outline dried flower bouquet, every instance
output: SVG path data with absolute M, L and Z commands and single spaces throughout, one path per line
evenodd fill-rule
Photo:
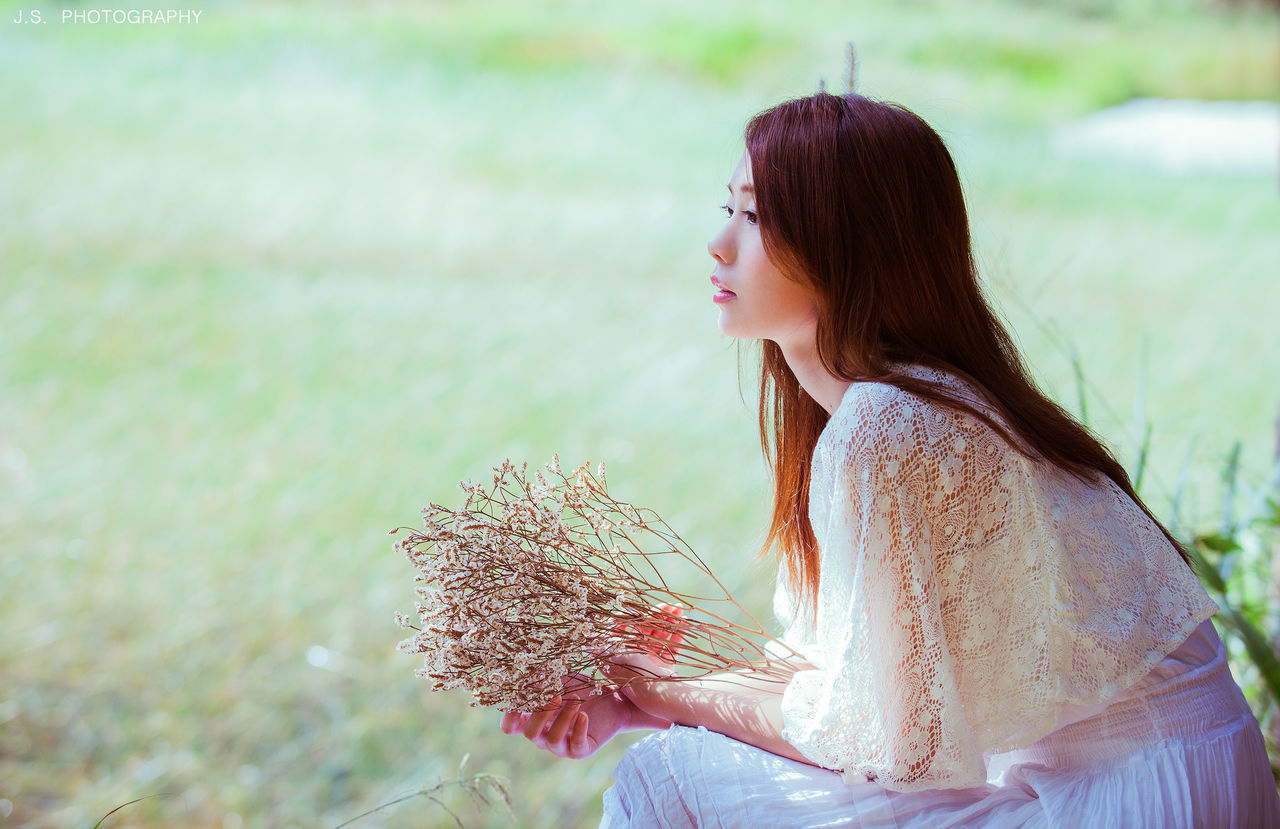
M 607 491 L 603 462 L 594 475 L 587 463 L 565 475 L 556 458 L 529 478 L 525 463 L 516 468 L 508 459 L 493 469 L 492 486 L 463 482 L 464 502 L 457 510 L 433 504 L 422 509 L 424 530 L 411 530 L 394 544 L 415 567 L 418 624 L 397 612 L 399 626 L 417 631 L 398 646 L 406 653 L 424 655 L 424 667 L 414 673 L 431 681 L 433 691 L 464 687 L 473 694 L 473 704 L 526 713 L 544 708 L 566 691 L 566 680 L 597 691 L 608 684 L 600 668 L 622 653 L 658 653 L 674 660 L 677 674 L 663 679 L 677 682 L 724 670 L 745 669 L 783 680 L 791 674 L 786 662 L 793 652 L 766 634 L 760 624 L 733 598 L 705 564 L 656 512 L 614 499 Z M 704 597 L 678 591 L 667 584 L 656 564 L 664 556 L 676 556 L 709 576 L 723 595 Z M 730 606 L 748 618 L 750 626 L 733 622 L 719 612 L 732 613 Z

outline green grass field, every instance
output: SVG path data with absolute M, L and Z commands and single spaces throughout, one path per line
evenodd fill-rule
M 762 616 L 768 613 L 772 568 L 751 558 L 761 534 L 768 488 L 755 433 L 749 354 L 740 400 L 734 347 L 717 332 L 705 249 L 751 113 L 842 78 L 844 42 L 858 43 L 861 91 L 915 108 L 946 136 L 964 176 L 985 278 L 1045 388 L 1076 410 L 1069 345 L 1077 349 L 1089 381 L 1089 420 L 1128 463 L 1135 457 L 1135 399 L 1155 428 L 1143 495 L 1164 516 L 1186 462 L 1186 522 L 1213 520 L 1220 462 L 1233 440 L 1244 441 L 1246 479 L 1260 479 L 1270 457 L 1277 411 L 1280 206 L 1274 177 L 1182 175 L 1051 153 L 1049 131 L 1070 119 L 1135 96 L 1276 99 L 1280 74 L 1273 16 L 1205 11 L 1195 4 L 1063 2 L 1051 10 L 1009 0 L 782 4 L 507 2 L 305 6 L 285 3 L 209 5 L 193 27 L 81 26 L 12 24 L 19 3 L 0 6 L 0 646 L 0 826 L 87 826 L 125 800 L 164 792 L 115 814 L 104 826 L 325 827 L 464 769 L 508 777 L 519 826 L 591 827 L 624 739 L 586 762 L 558 761 L 498 731 L 496 712 L 468 708 L 463 695 L 429 695 L 396 645 L 393 611 L 412 608 L 412 568 L 392 553 L 386 532 L 499 460 L 607 460 L 616 494 L 659 510 Z M 443 809 L 416 799 L 356 825 L 451 826 Z M 446 799 L 468 825 L 508 825 L 502 809 L 477 812 L 456 792 Z

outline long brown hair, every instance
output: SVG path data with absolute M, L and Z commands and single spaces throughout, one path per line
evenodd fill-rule
M 1008 332 L 983 296 L 972 251 L 967 214 L 956 168 L 941 138 L 918 116 L 896 104 L 823 92 L 787 101 L 755 115 L 744 129 L 765 252 L 784 274 L 813 287 L 818 307 L 817 354 L 828 373 L 853 382 L 882 382 L 980 418 L 1026 457 L 1047 461 L 1088 482 L 1101 473 L 1116 483 L 1157 525 L 1186 562 L 1189 554 L 1138 497 L 1124 468 L 1093 434 L 1035 386 Z M 807 516 L 811 457 L 829 414 L 801 389 L 777 343 L 762 341 L 759 420 L 762 447 L 775 481 L 772 517 L 763 552 L 777 544 L 793 587 L 815 601 L 819 576 L 817 541 Z M 978 387 L 1007 423 L 1010 430 L 946 389 L 890 369 L 892 362 L 919 363 L 947 370 Z

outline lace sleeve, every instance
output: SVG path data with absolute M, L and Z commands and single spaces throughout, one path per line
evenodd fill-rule
M 877 383 L 851 392 L 833 417 L 814 463 L 811 514 L 821 553 L 821 582 L 814 622 L 816 639 L 830 659 L 816 670 L 797 673 L 783 695 L 784 737 L 815 763 L 901 791 L 974 786 L 986 780 L 985 755 L 1026 746 L 1055 729 L 1064 704 L 1093 704 L 1133 683 L 1216 609 L 1160 532 L 1117 487 L 1070 481 L 1022 457 L 978 419 Z

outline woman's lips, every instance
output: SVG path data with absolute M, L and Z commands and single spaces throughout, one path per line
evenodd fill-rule
M 736 298 L 736 294 L 726 288 L 722 282 L 713 274 L 710 278 L 710 281 L 717 290 L 713 297 L 713 301 L 717 303 L 724 303 Z

